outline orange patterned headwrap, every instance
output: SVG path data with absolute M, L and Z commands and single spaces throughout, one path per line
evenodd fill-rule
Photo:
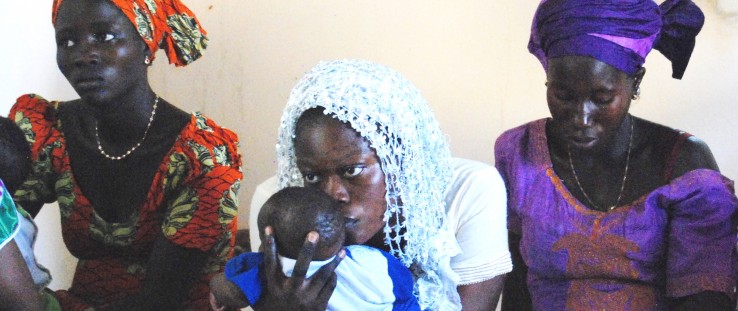
M 108 0 L 120 9 L 138 30 L 139 34 L 148 46 L 151 52 L 151 59 L 155 58 L 155 53 L 160 47 L 165 50 L 170 63 L 180 66 L 184 66 L 198 59 L 207 45 L 206 31 L 201 26 L 194 14 L 179 0 Z M 52 23 L 56 24 L 57 12 L 63 0 L 54 0 L 52 10 Z

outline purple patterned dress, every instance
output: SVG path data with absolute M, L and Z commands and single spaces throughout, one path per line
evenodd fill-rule
M 634 201 L 608 212 L 601 212 L 587 208 L 572 195 L 554 171 L 549 155 L 545 130 L 547 119 L 541 119 L 507 131 L 497 140 L 495 148 L 496 164 L 508 188 L 508 227 L 510 231 L 521 235 L 520 252 L 528 268 L 527 282 L 535 310 L 664 310 L 666 297 L 680 297 L 708 290 L 723 292 L 734 298 L 736 280 L 736 233 L 738 200 L 734 194 L 733 182 L 714 170 L 700 169 L 688 172 Z

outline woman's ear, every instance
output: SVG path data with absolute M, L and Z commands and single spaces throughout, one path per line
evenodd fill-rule
M 646 68 L 645 67 L 641 67 L 635 74 L 634 76 L 633 91 L 634 92 L 640 88 L 640 85 L 646 72 Z
M 143 48 L 143 53 L 145 57 L 144 58 L 143 62 L 146 66 L 150 66 L 152 62 L 153 59 L 152 54 L 147 44 L 144 41 Z
M 640 67 L 633 77 L 633 80 L 631 92 L 631 100 L 638 100 L 640 96 L 640 85 L 645 74 L 646 70 L 644 67 Z

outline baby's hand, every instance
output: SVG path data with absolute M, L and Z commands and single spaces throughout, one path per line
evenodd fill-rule
M 245 296 L 237 285 L 228 280 L 222 272 L 213 276 L 210 283 L 210 293 L 209 300 L 212 311 L 229 311 L 238 310 L 250 306 Z

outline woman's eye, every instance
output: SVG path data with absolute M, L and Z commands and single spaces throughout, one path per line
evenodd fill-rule
M 607 97 L 595 97 L 593 101 L 598 105 L 607 105 L 613 102 L 614 98 L 615 97 L 609 96 Z
M 303 177 L 305 181 L 306 182 L 312 184 L 317 183 L 319 180 L 318 176 L 314 174 L 308 173 L 304 174 L 303 173 Z
M 58 41 L 58 46 L 67 48 L 70 47 L 74 46 L 75 43 L 71 40 L 67 39 L 63 39 Z
M 113 40 L 115 37 L 113 34 L 104 32 L 96 35 L 96 36 L 99 41 L 106 42 Z
M 362 172 L 364 168 L 362 167 L 350 167 L 345 170 L 343 174 L 345 178 L 352 178 L 357 176 Z
M 553 94 L 556 99 L 562 101 L 567 101 L 572 100 L 573 97 L 569 94 L 565 92 L 558 92 L 554 91 Z

